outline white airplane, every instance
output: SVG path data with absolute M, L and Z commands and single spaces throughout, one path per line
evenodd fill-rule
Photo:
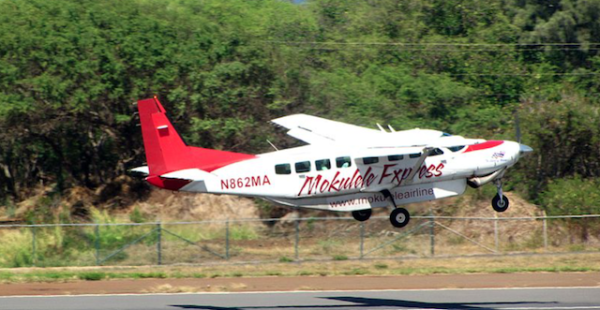
M 356 221 L 364 221 L 370 218 L 373 208 L 393 206 L 389 221 L 396 227 L 405 227 L 410 219 L 409 212 L 398 205 L 434 200 L 464 194 L 467 184 L 475 188 L 493 181 L 497 187 L 497 194 L 492 201 L 493 210 L 503 212 L 510 206 L 507 197 L 503 195 L 501 179 L 508 168 L 514 165 L 522 155 L 533 150 L 527 146 L 513 141 L 490 141 L 453 136 L 440 131 L 417 129 L 396 132 L 392 127 L 388 133 L 378 124 L 380 131 L 302 114 L 280 117 L 272 122 L 289 130 L 287 134 L 310 145 L 254 155 L 187 146 L 169 121 L 157 97 L 138 101 L 147 165 L 132 170 L 146 175 L 146 181 L 157 187 L 177 191 L 259 197 L 282 205 L 333 211 L 351 212 Z

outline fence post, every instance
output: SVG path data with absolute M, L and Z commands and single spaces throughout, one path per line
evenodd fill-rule
M 548 217 L 544 216 L 543 221 L 543 233 L 544 247 L 544 251 L 547 252 L 548 250 L 548 243 L 547 226 L 547 218 Z
M 299 215 L 297 216 L 295 220 L 295 242 L 294 246 L 295 250 L 295 260 L 298 261 L 299 259 L 299 248 L 298 250 L 299 244 Z
M 96 264 L 97 266 L 100 265 L 100 252 L 99 254 L 100 248 L 100 241 L 99 224 L 96 224 L 95 229 L 95 250 Z
M 227 220 L 226 223 L 226 228 L 225 245 L 225 249 L 226 253 L 225 254 L 226 260 L 229 260 L 229 220 Z
M 36 228 L 35 226 L 31 226 L 32 240 L 32 266 L 35 267 L 36 265 Z
M 159 223 L 158 221 L 156 231 L 157 229 L 157 264 L 160 265 L 162 264 L 162 252 L 161 254 L 162 248 L 161 244 L 162 234 L 162 229 L 160 221 Z
M 363 257 L 364 243 L 365 223 L 365 222 L 360 222 L 360 259 L 364 258 Z
M 435 255 L 435 224 L 433 210 L 430 210 L 430 253 L 431 257 L 434 257 Z
M 497 213 L 494 213 L 495 218 L 494 221 L 494 233 L 495 245 L 495 249 L 496 253 L 498 252 L 499 248 L 499 242 L 498 225 L 498 217 Z

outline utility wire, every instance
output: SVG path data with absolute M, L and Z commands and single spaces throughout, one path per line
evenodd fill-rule
M 504 52 L 525 51 L 541 51 L 540 48 L 526 47 L 528 48 L 518 48 L 514 50 L 503 50 L 488 48 L 466 49 L 434 48 L 416 48 L 414 47 L 404 48 L 397 46 L 399 47 L 386 47 L 382 50 L 396 51 L 400 51 L 432 52 L 454 52 L 458 53 L 479 52 L 496 52 L 500 53 Z M 331 47 L 292 46 L 295 48 L 310 50 L 338 51 L 349 50 L 370 50 L 377 46 L 363 46 L 365 47 L 357 46 Z M 600 47 L 583 48 L 580 46 L 575 46 L 573 47 L 553 48 L 548 51 L 581 51 L 582 49 L 586 51 L 596 51 L 600 50 Z
M 557 73 L 498 73 L 494 74 L 476 73 L 454 74 L 446 74 L 452 76 L 593 76 L 600 75 L 600 72 L 578 73 L 568 73 L 561 72 Z M 444 74 L 443 72 L 439 74 Z M 426 73 L 429 74 L 431 73 Z
M 556 42 L 546 43 L 427 43 L 377 42 L 329 42 L 307 41 L 255 41 L 261 43 L 284 45 L 289 45 L 296 48 L 316 50 L 332 51 L 355 50 L 367 50 L 373 47 L 388 47 L 385 49 L 391 51 L 428 53 L 445 52 L 458 53 L 481 52 L 494 52 L 501 53 L 514 51 L 500 50 L 497 47 L 516 47 L 516 52 L 525 51 L 540 51 L 539 47 L 555 47 L 549 51 L 580 51 L 582 48 L 588 51 L 600 51 L 600 42 L 580 43 L 560 43 Z M 561 76 L 599 76 L 600 72 L 575 72 L 571 73 L 567 72 L 545 73 L 461 73 L 454 74 L 441 72 L 439 73 L 420 73 L 429 75 L 444 74 L 451 76 Z M 458 49 L 453 47 L 477 47 L 469 49 Z
M 505 46 L 581 46 L 588 45 L 600 46 L 600 43 L 593 42 L 587 43 L 431 43 L 427 42 L 421 43 L 383 42 L 338 42 L 298 41 L 257 41 L 263 43 L 287 45 L 367 45 L 400 46 L 488 46 L 492 47 Z

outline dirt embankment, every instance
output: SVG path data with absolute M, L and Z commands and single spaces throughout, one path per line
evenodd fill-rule
M 27 199 L 18 203 L 14 207 L 0 206 L 0 221 L 11 222 L 23 222 L 31 213 L 48 218 L 48 213 L 52 213 L 56 219 L 60 215 L 70 214 L 72 220 L 78 222 L 85 222 L 90 220 L 92 208 L 106 211 L 118 219 L 126 220 L 133 211 L 139 212 L 147 221 L 194 221 L 251 218 L 259 218 L 259 210 L 253 199 L 232 196 L 175 192 L 151 188 L 144 184 L 139 180 L 124 176 L 94 190 L 82 187 L 71 188 L 61 196 L 53 195 L 49 187 L 39 188 Z

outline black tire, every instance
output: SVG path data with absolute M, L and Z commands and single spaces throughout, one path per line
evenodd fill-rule
M 508 198 L 504 195 L 502 197 L 502 201 L 500 200 L 500 196 L 497 194 L 492 200 L 492 207 L 494 210 L 495 211 L 500 213 L 506 211 L 509 207 L 509 202 Z
M 371 217 L 372 213 L 372 209 L 366 209 L 364 210 L 352 211 L 352 216 L 353 216 L 355 220 L 362 222 L 367 220 Z
M 410 215 L 408 211 L 406 209 L 402 208 L 396 208 L 391 212 L 390 217 L 390 221 L 393 226 L 399 228 L 405 227 L 409 222 L 410 220 Z

